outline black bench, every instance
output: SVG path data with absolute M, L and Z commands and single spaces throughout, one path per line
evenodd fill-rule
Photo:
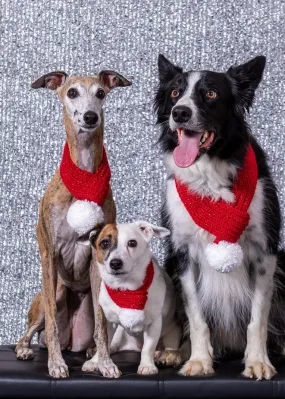
M 200 398 L 205 397 L 214 398 L 285 398 L 285 357 L 280 357 L 273 359 L 274 364 L 278 370 L 278 374 L 270 381 L 261 381 L 249 380 L 241 376 L 243 368 L 241 360 L 223 360 L 215 363 L 216 372 L 213 376 L 191 377 L 180 377 L 174 369 L 160 369 L 158 374 L 154 376 L 142 376 L 135 374 L 139 361 L 139 354 L 132 352 L 124 352 L 114 355 L 113 359 L 123 373 L 122 377 L 118 379 L 107 379 L 96 373 L 86 373 L 81 371 L 81 367 L 85 359 L 85 353 L 64 352 L 64 356 L 70 372 L 70 378 L 57 380 L 50 377 L 47 370 L 47 351 L 34 346 L 35 356 L 33 360 L 25 361 L 17 360 L 14 350 L 14 346 L 0 346 L 0 398 L 7 397 L 46 398 L 123 398 Z

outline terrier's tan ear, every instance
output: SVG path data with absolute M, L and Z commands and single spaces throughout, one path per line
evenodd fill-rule
M 108 70 L 104 70 L 100 72 L 98 76 L 103 85 L 107 86 L 110 90 L 116 87 L 124 87 L 129 86 L 133 83 L 118 73 L 114 71 Z
M 56 90 L 57 89 L 61 86 L 63 86 L 68 76 L 69 75 L 62 71 L 56 71 L 44 75 L 42 76 L 34 82 L 32 83 L 31 87 L 35 89 L 42 88 L 47 88 L 52 90 Z
M 99 223 L 101 224 L 98 224 L 93 228 L 91 232 L 86 233 L 83 235 L 78 237 L 76 241 L 77 244 L 86 246 L 90 246 L 90 245 L 95 248 L 96 241 L 100 233 L 105 225 L 103 223 Z

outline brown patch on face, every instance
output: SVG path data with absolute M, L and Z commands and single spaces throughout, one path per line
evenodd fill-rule
M 67 79 L 66 83 L 62 87 L 58 88 L 57 92 L 60 99 L 63 103 L 64 98 L 66 95 L 70 87 L 77 83 L 81 85 L 87 90 L 89 89 L 91 85 L 96 84 L 100 85 L 105 91 L 107 95 L 110 90 L 108 87 L 103 84 L 97 76 L 93 77 L 81 76 L 72 76 Z
M 107 224 L 100 233 L 96 242 L 96 254 L 97 260 L 99 263 L 103 263 L 105 259 L 109 256 L 110 252 L 117 247 L 118 241 L 118 234 L 117 225 L 115 224 Z M 104 244 L 104 240 L 109 241 L 109 244 L 105 249 Z

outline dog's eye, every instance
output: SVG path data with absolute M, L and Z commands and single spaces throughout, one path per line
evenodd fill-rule
M 96 94 L 96 97 L 100 99 L 103 99 L 105 96 L 105 92 L 103 91 L 105 90 L 99 89 Z
M 208 90 L 206 93 L 206 97 L 210 99 L 215 99 L 217 95 L 216 91 L 212 90 Z
M 73 88 L 72 88 L 67 91 L 67 95 L 70 99 L 74 99 L 74 98 L 78 97 L 79 93 L 78 90 L 77 90 Z
M 107 239 L 103 239 L 100 244 L 100 247 L 103 249 L 107 249 L 110 245 L 110 241 Z
M 137 241 L 135 240 L 129 240 L 128 242 L 128 246 L 132 248 L 136 247 L 137 245 Z
M 179 95 L 179 91 L 175 89 L 173 91 L 172 89 L 171 96 L 173 98 L 177 98 Z

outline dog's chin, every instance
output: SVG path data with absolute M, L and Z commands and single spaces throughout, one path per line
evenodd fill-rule
M 95 132 L 95 130 L 99 127 L 100 123 L 96 123 L 95 125 L 91 126 L 82 125 L 82 126 L 77 125 L 78 130 L 78 134 L 89 134 Z
M 118 277 L 128 274 L 127 272 L 119 271 L 115 271 L 111 270 L 113 271 L 107 271 L 108 274 L 112 276 L 120 278 Z
M 207 153 L 213 145 L 216 140 L 217 136 L 216 131 L 212 130 L 203 130 L 197 131 L 188 129 L 184 127 L 175 128 L 175 132 L 177 133 L 177 145 L 174 150 L 173 155 L 174 161 L 177 166 L 181 168 L 188 168 L 199 160 L 201 156 Z

